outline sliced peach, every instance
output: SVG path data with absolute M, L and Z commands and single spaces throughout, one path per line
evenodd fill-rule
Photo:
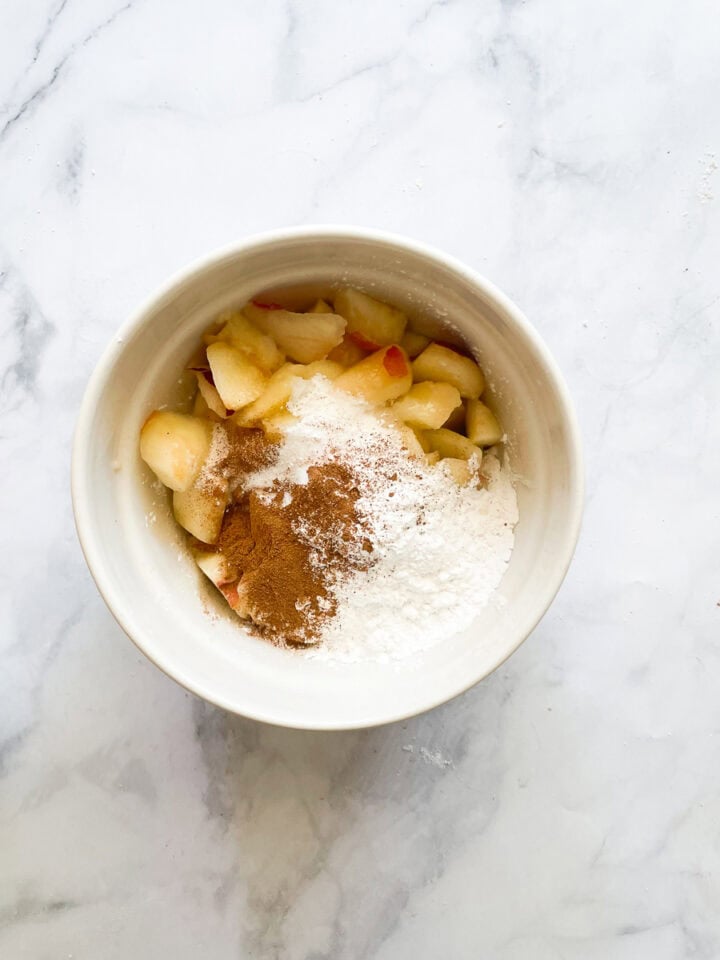
M 298 365 L 300 368 L 296 375 L 302 379 L 308 380 L 317 375 L 322 376 L 331 381 L 335 380 L 343 373 L 345 369 L 342 364 L 328 358 L 309 363 L 304 365 Z
M 328 355 L 327 359 L 338 363 L 345 367 L 350 367 L 364 359 L 368 352 L 357 344 L 353 338 L 346 334 L 340 344 L 334 348 Z
M 269 379 L 262 394 L 254 401 L 236 413 L 233 418 L 240 426 L 251 426 L 282 408 L 291 395 L 293 380 L 305 366 L 298 364 L 286 363 L 273 374 Z
M 424 437 L 430 446 L 431 450 L 435 450 L 444 458 L 468 460 L 474 457 L 478 457 L 478 463 L 482 462 L 482 450 L 465 437 L 451 430 L 442 428 L 424 431 Z
M 287 363 L 271 376 L 263 393 L 259 398 L 235 414 L 233 419 L 241 426 L 250 426 L 280 410 L 287 402 L 291 395 L 294 379 L 309 379 L 319 374 L 330 380 L 336 379 L 344 370 L 342 366 L 329 360 L 321 360 L 308 364 L 297 364 Z
M 409 361 L 403 349 L 396 344 L 375 352 L 341 374 L 335 381 L 336 386 L 356 396 L 362 397 L 371 403 L 381 404 L 398 398 L 408 391 L 412 383 L 412 376 Z
M 424 450 L 417 433 L 409 426 L 400 420 L 396 420 L 389 410 L 386 415 L 387 422 L 400 434 L 403 445 L 411 456 L 420 457 L 424 457 Z
M 282 440 L 288 428 L 298 422 L 298 418 L 286 409 L 282 409 L 263 419 L 261 422 L 262 427 L 269 440 L 278 441 Z
M 208 455 L 212 438 L 213 425 L 207 420 L 190 415 L 167 411 L 155 411 L 148 417 L 140 433 L 140 455 L 163 484 L 176 491 L 186 490 L 192 485 Z
M 352 288 L 343 288 L 336 293 L 333 299 L 335 311 L 346 319 L 348 332 L 362 349 L 373 349 L 400 342 L 407 323 L 407 316 L 401 311 Z
M 468 438 L 474 443 L 482 447 L 491 446 L 497 443 L 502 439 L 503 431 L 495 415 L 490 408 L 479 400 L 469 400 L 467 405 L 466 424 Z
M 441 461 L 442 465 L 441 469 L 448 473 L 459 486 L 463 486 L 469 483 L 472 478 L 477 473 L 472 469 L 469 461 L 465 459 L 447 457 Z
M 198 417 L 207 419 L 211 419 L 213 415 L 208 406 L 200 390 L 198 389 L 195 395 L 193 402 L 192 415 Z
M 473 360 L 449 348 L 432 342 L 413 362 L 413 378 L 415 382 L 430 381 L 447 382 L 456 387 L 463 398 L 478 398 L 482 393 L 485 383 L 482 371 Z
M 210 544 L 215 543 L 219 537 L 223 518 L 228 500 L 226 495 L 211 491 L 198 484 L 194 485 L 185 491 L 174 491 L 173 496 L 173 511 L 176 519 L 180 525 L 200 541 Z
M 334 313 L 333 307 L 328 303 L 324 299 L 320 298 L 315 303 L 308 312 L 317 314 L 318 313 Z
M 228 410 L 236 410 L 257 399 L 265 389 L 267 378 L 261 369 L 249 360 L 246 354 L 225 342 L 216 342 L 207 347 L 207 355 L 214 382 L 222 402 Z
M 458 390 L 449 383 L 422 382 L 413 385 L 407 393 L 392 405 L 391 410 L 400 419 L 412 426 L 422 429 L 436 429 L 442 426 L 455 408 L 461 405 L 461 399 Z
M 419 355 L 430 343 L 430 338 L 422 334 L 410 330 L 406 330 L 400 342 L 409 357 L 413 359 Z
M 465 432 L 466 410 L 466 401 L 462 401 L 451 413 L 445 422 L 441 426 L 459 433 Z
M 257 366 L 269 374 L 280 367 L 284 361 L 284 356 L 272 338 L 262 332 L 245 316 L 239 311 L 230 311 L 221 315 L 220 319 L 225 323 L 217 334 L 206 335 L 205 341 L 208 345 L 215 342 L 227 342 L 237 349 L 243 352 Z
M 199 371 L 195 371 L 195 375 L 198 385 L 198 392 L 204 400 L 208 409 L 217 416 L 224 419 L 228 416 L 228 412 L 216 388 L 204 373 Z
M 227 559 L 222 553 L 217 552 L 195 551 L 194 558 L 198 567 L 211 581 L 218 588 L 234 581 L 236 577 Z
M 278 311 L 270 313 L 269 326 L 269 333 L 285 351 L 290 358 L 301 363 L 307 363 L 326 358 L 329 352 L 342 341 L 345 331 L 345 322 L 343 318 L 334 313 L 306 314 L 293 313 L 288 311 Z

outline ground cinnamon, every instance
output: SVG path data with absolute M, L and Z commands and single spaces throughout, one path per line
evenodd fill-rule
M 231 419 L 217 424 L 215 429 L 221 433 L 215 438 L 210 455 L 204 466 L 200 481 L 207 490 L 217 497 L 234 494 L 246 476 L 274 462 L 278 454 L 278 444 L 267 439 L 262 429 L 239 427 Z
M 351 469 L 339 463 L 329 463 L 308 469 L 308 484 L 276 484 L 272 489 L 243 495 L 227 510 L 217 548 L 227 559 L 238 578 L 239 612 L 248 616 L 272 639 L 298 644 L 309 643 L 316 639 L 325 620 L 335 613 L 331 587 L 338 578 L 353 570 L 367 567 L 371 561 L 369 543 L 356 507 L 359 494 Z

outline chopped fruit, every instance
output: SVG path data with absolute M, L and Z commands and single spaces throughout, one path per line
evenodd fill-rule
M 466 401 L 462 401 L 451 413 L 448 418 L 441 426 L 459 433 L 463 433 L 465 429 L 466 413 Z
M 463 486 L 470 482 L 475 473 L 471 468 L 468 460 L 449 457 L 442 460 L 442 469 L 448 472 L 453 479 L 459 486 Z
M 264 310 L 273 310 L 284 309 L 283 305 L 279 303 L 272 301 L 263 301 L 259 299 L 254 299 L 249 302 L 254 306 Z
M 212 438 L 213 426 L 210 421 L 189 415 L 167 411 L 155 411 L 147 419 L 140 433 L 140 455 L 165 486 L 176 491 L 186 491 L 193 483 L 208 455 Z
M 263 371 L 250 361 L 246 354 L 225 342 L 216 342 L 207 347 L 207 355 L 214 382 L 226 410 L 236 410 L 256 400 L 265 389 L 267 379 Z
M 481 370 L 475 362 L 451 349 L 432 342 L 413 362 L 413 378 L 416 382 L 429 380 L 449 383 L 456 387 L 463 398 L 479 398 L 484 388 L 484 377 Z
M 413 381 L 408 360 L 402 348 L 394 345 L 375 352 L 341 374 L 335 381 L 337 386 L 356 396 L 364 397 L 368 402 L 380 404 L 396 399 L 406 393 Z
M 262 426 L 268 439 L 273 441 L 282 440 L 288 427 L 297 422 L 298 418 L 287 410 L 280 410 L 262 420 Z
M 461 405 L 460 394 L 455 387 L 447 383 L 422 382 L 412 386 L 407 394 L 393 404 L 391 409 L 399 418 L 412 426 L 422 429 L 437 429 L 443 425 L 453 410 Z
M 419 355 L 430 343 L 430 338 L 421 334 L 415 332 L 411 330 L 406 330 L 400 342 L 402 347 L 404 348 L 409 357 L 413 359 Z
M 192 412 L 193 416 L 199 417 L 207 419 L 212 419 L 213 415 L 208 406 L 200 391 L 198 390 L 195 395 L 194 399 Z
M 233 419 L 241 426 L 249 426 L 278 410 L 285 404 L 291 395 L 293 379 L 304 366 L 299 364 L 286 363 L 270 377 L 262 394 L 253 402 L 236 413 Z
M 492 495 L 494 464 L 482 475 L 483 448 L 501 441 L 501 428 L 491 410 L 479 400 L 484 388 L 484 375 L 457 335 L 424 313 L 409 323 L 404 312 L 355 289 L 341 288 L 332 299 L 319 298 L 305 313 L 294 308 L 302 300 L 299 293 L 279 292 L 290 309 L 267 291 L 237 310 L 223 312 L 205 334 L 188 367 L 198 381 L 191 415 L 157 410 L 148 418 L 140 433 L 140 455 L 171 492 L 176 522 L 188 532 L 188 545 L 198 567 L 224 597 L 230 608 L 271 640 L 294 646 L 323 641 L 326 622 L 336 614 L 335 586 L 339 576 L 372 569 L 383 552 L 385 515 L 374 510 L 389 508 L 387 535 L 410 556 L 423 548 L 423 536 L 405 543 L 407 533 L 444 519 L 448 509 L 457 515 L 440 581 L 452 575 L 454 558 L 479 542 L 479 556 L 496 540 L 504 557 L 508 544 L 494 532 L 482 543 L 470 520 L 478 515 L 471 488 L 484 485 Z M 409 519 L 404 513 L 409 503 L 418 509 Z M 508 508 L 505 527 L 512 526 L 514 513 Z M 491 448 L 500 460 L 505 453 L 496 445 Z M 467 531 L 468 538 L 459 544 L 458 531 Z M 427 556 L 428 572 L 437 560 Z M 393 576 L 393 565 L 380 575 Z M 316 377 L 313 385 L 298 383 Z
M 478 464 L 482 459 L 482 450 L 464 437 L 450 430 L 442 428 L 424 431 L 424 435 L 432 450 L 436 450 L 442 457 L 470 460 L 473 456 L 478 458 Z
M 229 605 L 237 615 L 243 619 L 252 619 L 251 605 L 248 596 L 248 586 L 239 580 L 237 583 L 225 586 L 220 588 L 224 595 Z
M 342 364 L 329 359 L 325 359 L 312 362 L 304 365 L 296 375 L 303 379 L 308 380 L 317 375 L 323 376 L 327 379 L 333 381 L 343 373 L 345 369 Z
M 224 419 L 228 415 L 227 410 L 215 386 L 209 380 L 203 372 L 195 371 L 195 375 L 198 383 L 198 393 L 203 399 L 208 409 L 217 416 Z
M 342 317 L 332 313 L 308 313 L 304 314 L 283 310 L 263 310 L 255 308 L 251 312 L 250 319 L 274 340 L 290 359 L 303 363 L 307 363 L 327 357 L 328 353 L 342 341 L 346 324 Z
M 223 554 L 215 552 L 196 551 L 193 556 L 199 568 L 205 574 L 224 596 L 229 606 L 240 616 L 244 618 L 248 617 L 248 611 L 242 599 L 236 574 Z
M 313 313 L 334 313 L 333 307 L 324 300 L 325 299 L 319 298 L 308 312 Z
M 392 345 L 385 351 L 382 362 L 385 368 L 391 377 L 402 377 L 406 375 L 408 368 L 408 359 L 403 350 L 398 345 Z
M 327 359 L 339 363 L 344 367 L 350 367 L 363 360 L 368 353 L 353 340 L 347 333 L 340 344 L 334 348 L 328 355 Z
M 283 355 L 276 345 L 272 338 L 263 333 L 245 316 L 239 311 L 232 311 L 220 316 L 225 322 L 219 333 L 206 335 L 205 340 L 206 344 L 218 342 L 227 342 L 248 356 L 251 361 L 266 372 L 272 372 L 280 367 L 284 361 Z
M 478 400 L 469 400 L 467 408 L 466 420 L 467 434 L 468 438 L 474 443 L 484 447 L 491 446 L 502 439 L 503 431 L 495 415 L 485 404 Z
M 431 452 L 431 447 L 429 442 L 425 436 L 425 431 L 415 428 L 410 428 L 414 430 L 413 431 L 422 449 L 426 453 Z
M 217 552 L 208 552 L 198 551 L 193 555 L 197 565 L 204 574 L 212 581 L 215 586 L 220 587 L 232 582 L 236 579 L 225 556 Z
M 251 300 L 242 309 L 243 315 L 254 324 L 254 326 L 265 334 L 268 334 L 267 320 L 271 311 L 284 310 L 283 306 L 275 303 L 267 303 L 255 300 Z
M 424 450 L 420 441 L 417 435 L 413 429 L 404 423 L 397 422 L 393 424 L 401 435 L 403 444 L 410 455 L 420 457 L 424 456 Z
M 259 398 L 235 414 L 233 419 L 241 426 L 250 426 L 280 410 L 291 396 L 293 382 L 295 378 L 308 379 L 319 374 L 330 380 L 336 379 L 344 370 L 342 366 L 329 360 L 320 360 L 306 365 L 287 363 L 271 376 L 264 391 Z
M 382 345 L 370 340 L 362 334 L 356 331 L 347 334 L 348 339 L 360 349 L 365 352 L 373 352 L 379 349 Z
M 352 288 L 343 288 L 334 296 L 334 309 L 347 320 L 347 330 L 358 345 L 364 349 L 374 350 L 380 347 L 399 342 L 403 335 L 407 322 L 407 317 L 403 312 Z
M 223 517 L 227 504 L 227 496 L 216 491 L 210 491 L 196 484 L 184 491 L 175 491 L 173 495 L 173 512 L 178 523 L 199 540 L 205 543 L 212 544 L 216 542 L 219 536 Z

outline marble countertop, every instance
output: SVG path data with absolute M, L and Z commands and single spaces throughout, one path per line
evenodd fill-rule
M 0 280 L 3 593 L 0 617 L 0 956 L 5 960 L 195 960 L 358 960 L 666 960 L 720 957 L 720 587 L 718 482 L 720 475 L 720 204 L 717 9 L 713 0 L 573 3 L 556 0 L 369 0 L 362 7 L 328 1 L 6 0 L 0 7 Z M 389 728 L 343 734 L 294 733 L 235 718 L 194 699 L 148 663 L 117 627 L 94 587 L 75 538 L 67 483 L 71 434 L 84 385 L 105 343 L 135 304 L 187 260 L 265 227 L 313 222 L 357 223 L 390 229 L 436 244 L 481 270 L 522 306 L 557 356 L 575 398 L 586 444 L 588 509 L 576 560 L 553 608 L 520 651 L 487 681 L 442 709 Z

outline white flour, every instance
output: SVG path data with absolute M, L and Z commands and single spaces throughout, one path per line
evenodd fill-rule
M 300 419 L 288 428 L 277 463 L 251 476 L 247 487 L 262 488 L 276 480 L 306 484 L 308 467 L 338 458 L 352 468 L 361 494 L 355 509 L 366 520 L 374 549 L 370 568 L 343 576 L 331 591 L 337 601 L 337 615 L 326 625 L 319 644 L 306 652 L 306 656 L 343 661 L 404 659 L 462 630 L 491 598 L 507 567 L 514 541 L 513 528 L 518 519 L 517 503 L 510 473 L 494 456 L 486 456 L 481 467 L 488 488 L 459 487 L 443 469 L 407 455 L 399 432 L 362 401 L 341 392 L 320 376 L 308 381 L 297 381 L 288 408 Z

